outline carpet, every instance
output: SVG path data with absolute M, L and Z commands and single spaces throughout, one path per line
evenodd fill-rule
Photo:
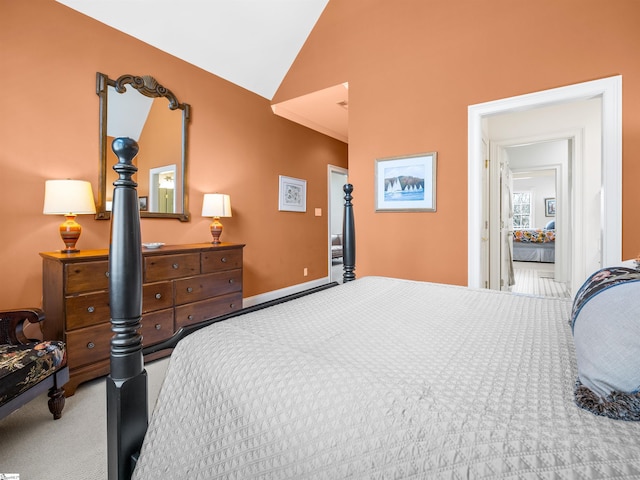
M 67 398 L 61 419 L 54 421 L 47 407 L 48 397 L 45 393 L 0 421 L 0 473 L 20 474 L 19 480 L 105 480 L 107 476 L 106 391 L 106 376 L 80 385 L 73 396 Z M 151 412 L 159 391 L 169 362 L 169 357 L 145 364 L 148 375 L 149 413 Z

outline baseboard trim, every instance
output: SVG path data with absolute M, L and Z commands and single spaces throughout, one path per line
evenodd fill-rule
M 269 301 L 275 300 L 282 297 L 300 292 L 329 283 L 331 279 L 327 276 L 322 278 L 303 283 L 264 293 L 249 297 L 243 298 L 243 308 L 245 308 Z

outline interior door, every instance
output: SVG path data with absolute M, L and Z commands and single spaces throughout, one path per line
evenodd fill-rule
M 343 190 L 344 184 L 348 183 L 348 171 L 340 167 L 328 165 L 328 189 L 329 193 L 328 198 L 328 251 L 329 273 L 330 281 L 342 282 L 343 270 L 343 261 L 342 257 L 334 259 L 331 250 L 333 234 L 342 234 L 344 211 L 344 198 L 345 194 Z
M 500 290 L 509 290 L 515 283 L 515 279 L 513 267 L 513 211 L 512 198 L 513 182 L 512 173 L 509 165 L 508 160 L 504 159 L 501 163 L 500 170 L 500 267 Z
M 490 183 L 489 164 L 490 164 L 488 148 L 488 142 L 484 137 L 482 143 L 484 166 L 482 172 L 482 182 L 483 186 L 482 197 L 482 226 L 481 249 L 481 260 L 480 267 L 482 283 L 482 288 L 489 288 L 490 282 L 490 248 L 489 241 L 490 235 L 489 231 L 490 215 Z

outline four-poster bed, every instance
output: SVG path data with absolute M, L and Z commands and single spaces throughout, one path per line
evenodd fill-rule
M 191 329 L 198 332 L 181 339 L 175 346 L 166 377 L 147 429 L 146 379 L 138 330 L 140 318 L 140 238 L 135 185 L 131 180 L 135 143 L 124 138 L 113 143 L 119 162 L 113 209 L 110 264 L 113 337 L 111 352 L 111 374 L 108 381 L 109 478 L 155 479 L 160 478 L 495 478 L 595 478 L 640 476 L 640 424 L 598 416 L 576 405 L 573 392 L 578 371 L 571 330 L 572 301 L 381 277 L 355 278 L 355 235 L 351 185 L 345 186 L 344 285 L 320 289 L 210 320 Z

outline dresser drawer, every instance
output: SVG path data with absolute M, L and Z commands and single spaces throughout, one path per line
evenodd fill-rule
M 113 335 L 110 322 L 103 324 L 67 332 L 66 338 L 68 361 L 69 366 L 73 369 L 88 364 L 109 358 L 110 352 L 110 341 Z
M 187 245 L 170 245 L 158 250 L 144 250 L 142 257 L 142 315 L 140 332 L 144 346 L 156 345 L 171 338 L 177 329 L 234 311 L 242 307 L 243 245 L 227 243 L 219 245 L 199 243 Z M 109 250 L 87 250 L 65 255 L 59 251 L 39 253 L 43 260 L 43 309 L 48 315 L 42 326 L 46 339 L 66 340 L 70 377 L 66 395 L 73 395 L 78 384 L 108 373 L 111 341 L 114 335 L 111 329 Z M 150 354 L 147 358 L 158 358 L 170 354 L 171 348 Z
M 110 341 L 114 334 L 111 329 L 111 321 L 105 323 L 68 332 L 66 337 L 68 361 L 71 368 L 75 368 L 109 358 L 110 354 Z M 173 307 L 165 310 L 150 313 L 142 317 L 140 333 L 142 334 L 144 346 L 159 342 L 169 338 L 173 335 L 174 314 Z
M 96 261 L 92 262 L 84 262 L 65 265 L 65 293 L 70 294 L 82 292 L 108 289 L 109 285 L 109 277 L 108 270 L 109 266 L 108 261 Z
M 157 282 L 159 283 L 145 284 L 143 287 L 143 313 L 159 310 L 173 306 L 173 282 Z
M 65 297 L 66 325 L 66 330 L 72 330 L 111 321 L 110 320 L 109 291 L 101 291 L 95 293 Z
M 240 291 L 242 290 L 242 270 L 237 269 L 182 279 L 175 281 L 175 304 L 180 305 L 192 302 L 207 299 L 219 295 Z
M 191 253 L 189 254 L 163 255 L 159 256 L 148 256 L 144 257 L 144 282 L 149 283 L 163 280 L 167 280 L 195 275 L 200 273 L 200 253 Z
M 238 269 L 242 268 L 242 250 L 235 249 L 233 250 L 226 250 L 206 252 L 202 252 L 201 256 L 202 268 L 202 273 L 210 273 L 225 270 Z
M 174 332 L 174 312 L 173 308 L 157 311 L 143 315 L 141 323 L 142 325 L 140 332 L 143 337 L 143 345 L 146 346 L 158 343 L 171 337 Z
M 218 297 L 181 306 L 176 307 L 175 312 L 175 325 L 176 329 L 193 324 L 237 310 L 242 307 L 242 292 L 238 292 Z

